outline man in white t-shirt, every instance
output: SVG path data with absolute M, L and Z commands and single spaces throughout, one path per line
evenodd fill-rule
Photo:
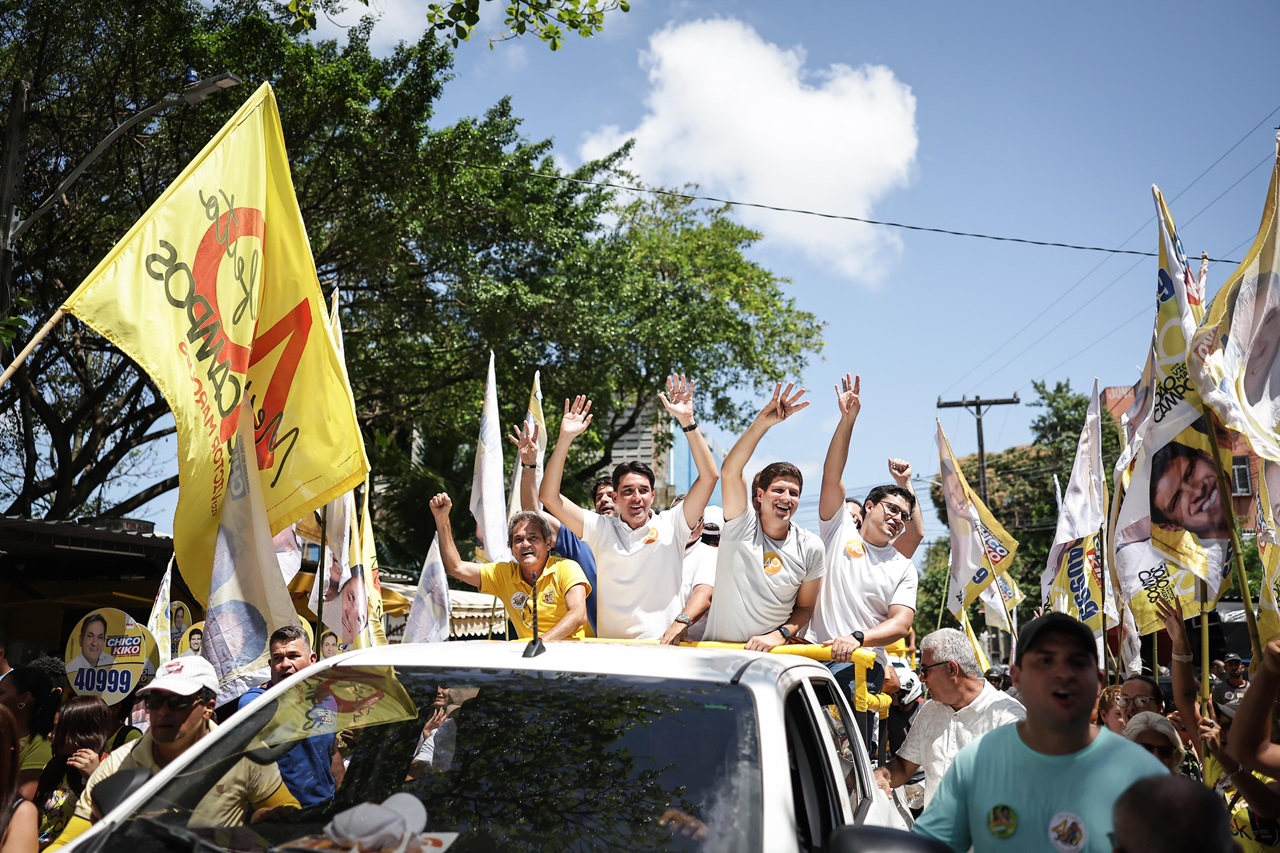
M 667 412 L 676 419 L 687 436 L 698 475 L 682 505 L 656 515 L 652 513 L 655 480 L 652 468 L 641 462 L 626 462 L 614 468 L 615 516 L 604 516 L 583 509 L 560 493 L 569 449 L 574 439 L 589 427 L 591 402 L 582 396 L 566 402 L 558 439 L 545 468 L 539 496 L 546 510 L 590 546 L 597 562 L 597 637 L 658 640 L 675 645 L 686 639 L 688 627 L 701 613 L 688 613 L 680 596 L 685 546 L 693 528 L 697 525 L 719 477 L 716 461 L 694 418 L 693 381 L 677 374 L 667 379 L 667 393 L 658 396 Z
M 915 612 L 918 576 L 912 561 L 894 549 L 894 540 L 905 531 L 916 508 L 915 495 L 902 485 L 877 486 L 864 500 L 864 517 L 859 530 L 844 507 L 845 489 L 842 479 L 853 429 L 860 409 L 860 379 L 846 374 L 837 393 L 840 416 L 825 459 L 819 505 L 819 532 L 824 543 L 827 570 L 807 636 L 811 640 L 832 647 L 831 669 L 845 689 L 851 691 L 855 672 L 850 660 L 854 651 L 863 646 L 876 649 L 877 664 L 867 674 L 868 689 L 876 694 L 882 688 L 887 657 L 884 647 L 908 635 Z M 869 720 L 859 718 L 868 742 L 872 741 Z
M 987 731 L 1026 718 L 1025 708 L 1016 700 L 991 686 L 983 676 L 968 638 L 957 629 L 943 628 L 925 637 L 921 644 L 920 679 L 928 687 L 930 698 L 916 716 L 904 742 L 890 762 L 875 771 L 877 783 L 886 791 L 906 784 L 920 767 L 924 772 L 924 803 L 927 807 L 947 770 L 960 749 Z
M 804 632 L 811 618 L 825 568 L 821 543 L 816 536 L 792 522 L 802 491 L 802 472 L 789 462 L 775 462 L 764 467 L 754 481 L 754 500 L 749 503 L 742 471 L 766 431 L 809 404 L 800 400 L 805 390 L 795 391 L 792 383 L 784 390 L 779 382 L 766 405 L 723 460 L 722 493 L 725 520 L 717 560 L 715 588 L 704 639 L 745 644 L 747 649 L 767 651 Z

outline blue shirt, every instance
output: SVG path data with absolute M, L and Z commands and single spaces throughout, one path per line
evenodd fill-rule
M 301 740 L 277 760 L 278 768 L 286 786 L 304 809 L 325 803 L 334 796 L 336 786 L 332 771 L 331 757 L 336 737 L 335 733 L 323 733 Z M 244 709 L 249 703 L 269 689 L 269 684 L 249 690 L 238 699 L 237 709 Z
M 1026 747 L 1015 723 L 990 731 L 962 749 L 943 778 L 935 796 L 915 824 L 915 832 L 942 841 L 959 853 L 972 849 L 977 853 L 1037 851 L 1048 853 L 1110 853 L 1112 846 L 1106 835 L 1112 830 L 1112 808 L 1119 795 L 1139 778 L 1167 774 L 1169 770 L 1145 750 L 1104 728 L 1085 749 L 1068 755 L 1046 755 Z
M 562 524 L 553 551 L 559 555 L 578 563 L 586 577 L 591 589 L 586 601 L 587 615 L 593 631 L 596 629 L 596 606 L 597 568 L 591 548 L 571 531 L 567 526 Z

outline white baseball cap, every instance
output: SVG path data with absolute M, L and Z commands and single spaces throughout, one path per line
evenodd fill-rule
M 218 677 L 211 663 L 202 657 L 194 655 L 188 655 L 171 660 L 160 667 L 152 681 L 144 687 L 138 690 L 138 695 L 143 695 L 151 691 L 160 690 L 181 696 L 192 696 L 202 688 L 206 688 L 216 693 L 218 686 Z

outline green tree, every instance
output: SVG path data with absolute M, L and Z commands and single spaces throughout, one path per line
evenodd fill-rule
M 1019 543 L 1018 552 L 1010 571 L 1026 596 L 1025 612 L 1038 604 L 1041 593 L 1040 582 L 1055 535 L 1058 515 L 1054 481 L 1055 474 L 1063 490 L 1067 486 L 1090 398 L 1072 390 L 1069 382 L 1059 381 L 1051 387 L 1045 382 L 1032 383 L 1038 397 L 1028 405 L 1043 409 L 1031 423 L 1033 443 L 987 454 L 988 507 L 994 516 Z M 1118 423 L 1105 408 L 1102 412 L 1103 468 L 1110 486 L 1111 474 L 1121 451 Z M 957 460 L 966 478 L 975 490 L 978 479 L 978 456 L 972 455 Z M 947 522 L 946 508 L 939 485 L 931 488 L 931 497 L 941 521 Z M 974 625 L 984 624 L 979 616 Z

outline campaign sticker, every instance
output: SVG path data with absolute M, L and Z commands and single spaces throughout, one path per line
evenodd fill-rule
M 65 653 L 67 678 L 73 690 L 79 695 L 99 695 L 108 705 L 118 703 L 140 685 L 145 674 L 151 653 L 155 648 L 155 641 L 148 630 L 123 611 L 111 608 L 102 608 L 85 615 L 76 625 L 67 641 Z
M 1017 830 L 1018 822 L 1016 813 L 1010 806 L 1001 804 L 992 808 L 988 817 L 988 829 L 996 839 L 1007 839 L 1012 837 Z
M 1076 853 L 1086 847 L 1087 835 L 1082 819 L 1077 815 L 1066 811 L 1055 814 L 1050 821 L 1048 829 L 1048 839 L 1054 848 L 1065 853 Z

